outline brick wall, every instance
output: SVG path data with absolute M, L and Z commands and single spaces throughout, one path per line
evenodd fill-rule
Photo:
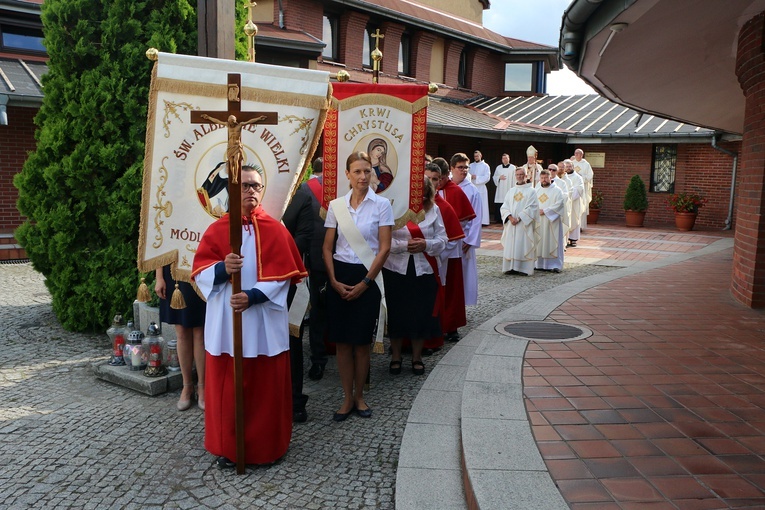
M 738 199 L 738 219 L 735 237 L 731 291 L 735 299 L 754 308 L 765 307 L 765 232 L 765 117 L 762 112 L 765 101 L 765 52 L 763 48 L 765 41 L 765 13 L 761 13 L 748 21 L 740 31 L 737 50 L 736 73 L 740 84 L 746 98 L 741 158 L 742 175 L 746 176 L 746 186 L 742 187 Z
M 459 65 L 461 54 L 465 44 L 459 41 L 447 39 L 444 44 L 444 84 L 453 87 L 458 87 Z
M 18 196 L 18 191 L 13 184 L 13 177 L 20 172 L 29 152 L 35 148 L 33 119 L 38 109 L 7 106 L 8 126 L 0 126 L 0 190 L 4 190 L 0 195 L 0 232 L 10 232 L 22 223 L 22 218 L 16 207 Z
M 362 57 L 363 39 L 365 36 L 365 31 L 369 16 L 359 12 L 346 10 L 340 18 L 340 32 L 339 53 L 340 61 L 345 64 L 348 69 L 358 69 L 362 68 Z
M 314 0 L 282 0 L 285 27 L 292 30 L 301 30 L 321 40 L 323 32 L 323 22 L 324 8 L 321 2 Z M 278 26 L 279 14 L 279 1 L 274 1 L 274 21 Z
M 421 81 L 430 82 L 431 53 L 436 36 L 431 33 L 423 31 L 417 31 L 412 35 L 411 42 L 411 52 L 410 69 L 413 77 Z
M 383 54 L 382 68 L 381 71 L 394 76 L 398 75 L 398 63 L 401 38 L 405 28 L 403 25 L 393 22 L 383 22 L 380 27 L 380 32 L 384 34 L 384 38 L 380 39 L 380 50 Z
M 492 53 L 488 50 L 483 48 L 473 48 L 468 52 L 467 71 L 467 88 L 471 89 L 490 96 L 497 96 L 504 93 L 504 64 L 497 53 Z
M 575 147 L 584 150 L 586 160 L 588 152 L 605 153 L 605 168 L 594 168 L 594 188 L 604 192 L 604 203 L 600 218 L 607 222 L 622 222 L 624 218 L 622 202 L 631 177 L 637 173 L 644 181 L 648 190 L 649 207 L 645 219 L 646 226 L 674 226 L 674 212 L 669 209 L 666 203 L 667 193 L 650 193 L 650 179 L 653 144 L 604 144 L 570 146 L 572 154 Z M 706 206 L 701 209 L 696 221 L 696 229 L 720 230 L 724 227 L 728 212 L 733 158 L 714 149 L 709 144 L 679 144 L 675 177 L 675 191 L 699 192 L 708 199 Z M 740 150 L 740 143 L 720 145 L 734 152 Z M 734 208 L 734 225 L 736 220 Z

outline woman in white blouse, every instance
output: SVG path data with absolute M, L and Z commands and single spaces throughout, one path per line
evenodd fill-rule
M 327 291 L 327 319 L 329 340 L 336 343 L 336 354 L 339 373 L 344 394 L 344 401 L 332 419 L 343 422 L 354 410 L 360 417 L 371 418 L 372 410 L 364 401 L 363 390 L 369 367 L 370 346 L 373 339 L 382 294 L 375 281 L 390 251 L 391 229 L 394 222 L 391 204 L 387 199 L 376 194 L 370 187 L 372 168 L 370 157 L 365 152 L 354 152 L 346 160 L 346 176 L 350 183 L 350 191 L 343 197 L 345 206 L 355 226 L 347 225 L 348 230 L 356 228 L 375 256 L 369 267 L 365 266 L 348 240 L 352 233 L 344 231 L 343 226 L 338 223 L 338 212 L 334 210 L 336 202 L 329 204 L 325 225 L 327 229 L 323 247 L 323 257 L 327 271 L 329 287 Z
M 426 339 L 440 336 L 441 332 L 436 303 L 441 284 L 439 276 L 438 256 L 446 246 L 447 236 L 439 208 L 434 203 L 435 189 L 430 179 L 425 178 L 423 192 L 424 219 L 418 224 L 410 222 L 402 228 L 393 231 L 391 252 L 384 265 L 383 272 L 388 310 L 388 333 L 391 339 L 392 359 L 389 366 L 390 373 L 394 375 L 401 373 L 402 359 L 402 340 L 407 337 L 412 343 L 412 370 L 415 375 L 424 375 L 425 369 L 422 359 L 423 344 Z

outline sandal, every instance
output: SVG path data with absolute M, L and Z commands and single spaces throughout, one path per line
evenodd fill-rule
M 400 360 L 394 360 L 390 362 L 389 367 L 389 373 L 392 375 L 397 375 L 401 373 L 402 367 L 402 361 Z
M 421 361 L 412 361 L 412 371 L 414 375 L 424 375 L 425 371 L 425 366 L 423 362 Z

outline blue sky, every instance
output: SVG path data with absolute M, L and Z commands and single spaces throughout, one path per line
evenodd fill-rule
M 572 0 L 491 0 L 489 10 L 484 11 L 483 23 L 485 27 L 503 35 L 509 37 L 557 47 L 563 13 Z M 552 73 L 548 77 L 548 93 L 556 95 L 593 93 L 592 89 L 581 80 L 571 71 L 566 69 Z

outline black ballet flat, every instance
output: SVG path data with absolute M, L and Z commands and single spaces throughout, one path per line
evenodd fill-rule
M 362 418 L 371 418 L 372 414 L 372 409 L 368 407 L 368 408 L 363 410 L 356 408 L 355 410 L 357 415 Z
M 233 461 L 225 457 L 222 456 L 217 458 L 216 463 L 217 466 L 222 469 L 232 469 L 236 467 L 236 462 Z
M 340 422 L 344 421 L 353 413 L 355 409 L 353 407 L 349 412 L 345 413 L 340 413 L 336 412 L 333 416 L 333 420 L 336 422 Z

